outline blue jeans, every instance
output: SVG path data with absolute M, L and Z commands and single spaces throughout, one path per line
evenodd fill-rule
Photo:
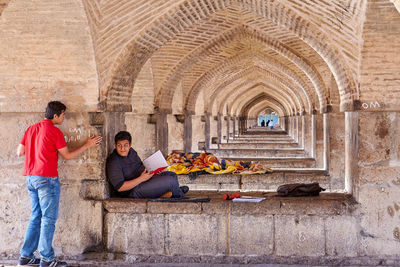
M 136 198 L 157 198 L 167 192 L 172 192 L 172 197 L 177 198 L 184 197 L 184 194 L 180 188 L 178 181 L 177 176 L 174 172 L 167 171 L 159 173 L 153 176 L 148 180 L 140 184 L 133 188 L 132 192 L 130 194 L 131 197 Z
M 50 261 L 54 259 L 54 251 L 52 246 L 52 242 L 55 229 L 55 223 L 58 216 L 58 212 L 60 192 L 60 184 L 57 177 L 27 176 L 27 187 L 31 201 L 32 211 L 32 215 L 27 228 L 24 240 L 24 243 L 20 251 L 21 256 L 32 258 L 34 257 L 33 253 L 38 249 L 41 258 L 47 261 Z

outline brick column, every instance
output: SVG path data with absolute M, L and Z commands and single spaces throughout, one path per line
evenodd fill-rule
M 324 144 L 323 163 L 323 168 L 328 171 L 329 171 L 330 151 L 330 124 L 329 117 L 330 119 L 329 113 L 324 113 L 323 116 L 323 131 L 324 137 L 323 135 L 324 140 Z
M 316 154 L 316 112 L 313 112 L 312 116 L 311 117 L 311 157 L 314 158 L 315 158 Z
M 218 114 L 217 117 L 218 117 L 217 126 L 218 142 L 218 144 L 220 144 L 222 140 L 222 120 L 223 118 L 221 114 Z
M 211 120 L 211 115 L 210 113 L 206 113 L 205 116 L 205 146 L 206 150 L 210 149 L 210 142 L 211 134 L 210 136 Z
M 114 138 L 116 134 L 120 131 L 125 131 L 127 127 L 126 128 L 125 119 L 125 112 L 107 112 L 104 114 L 105 120 L 106 130 L 105 128 L 106 138 L 105 142 L 107 148 L 105 152 L 107 156 L 114 150 L 115 146 Z
M 237 119 L 234 115 L 233 120 L 233 139 L 235 139 L 236 133 L 236 119 Z
M 295 126 L 296 124 L 295 129 L 296 133 L 295 134 L 295 138 L 297 143 L 299 143 L 299 115 L 296 115 L 295 118 Z
M 305 128 L 306 126 L 305 115 L 303 112 L 303 115 L 301 117 L 301 134 L 300 143 L 300 147 L 304 149 L 305 147 Z
M 358 199 L 357 189 L 356 182 L 358 179 L 358 125 L 359 123 L 358 112 L 345 112 L 345 191 L 350 194 L 353 194 L 356 200 Z
M 162 152 L 164 156 L 168 155 L 168 132 L 167 111 L 160 110 L 156 115 L 156 132 L 157 148 Z
M 283 117 L 283 121 L 284 129 L 289 135 L 289 119 L 287 115 Z
M 185 111 L 184 116 L 185 114 L 184 129 L 184 151 L 187 152 L 191 152 L 192 150 L 192 113 Z
M 230 116 L 228 115 L 225 117 L 227 122 L 226 123 L 226 140 L 227 144 L 229 142 L 230 128 Z

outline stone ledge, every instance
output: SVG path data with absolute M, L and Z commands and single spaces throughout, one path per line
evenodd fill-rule
M 338 186 L 332 185 L 330 176 L 327 171 L 319 169 L 280 169 L 268 174 L 254 174 L 250 175 L 240 174 L 227 174 L 221 175 L 205 174 L 199 175 L 195 180 L 190 180 L 189 175 L 178 175 L 179 184 L 189 186 L 192 191 L 236 191 L 247 192 L 251 191 L 258 192 L 275 191 L 279 185 L 285 184 L 305 182 L 305 183 L 318 182 L 324 189 L 333 190 L 342 189 Z
M 108 199 L 103 201 L 104 208 L 107 212 L 114 213 L 159 214 L 223 214 L 242 215 L 246 214 L 259 215 L 329 215 L 329 216 L 350 214 L 356 209 L 357 203 L 350 195 L 335 193 L 323 193 L 317 197 L 298 197 L 294 198 L 288 197 L 279 197 L 274 193 L 257 193 L 255 192 L 243 194 L 252 196 L 265 197 L 267 199 L 259 203 L 237 203 L 230 201 L 226 201 L 222 199 L 222 193 L 210 192 L 205 191 L 203 192 L 191 192 L 186 196 L 191 197 L 209 197 L 212 201 L 203 203 L 173 202 L 152 202 L 146 199 L 128 199 L 124 198 L 114 199 Z

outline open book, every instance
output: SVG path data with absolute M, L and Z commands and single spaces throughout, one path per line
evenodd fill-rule
M 143 159 L 143 163 L 147 171 L 154 174 L 160 173 L 163 170 L 168 167 L 168 164 L 165 159 L 160 150 L 159 150 L 153 154 L 144 160 Z

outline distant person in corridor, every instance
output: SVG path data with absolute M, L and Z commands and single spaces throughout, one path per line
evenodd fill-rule
M 58 101 L 53 101 L 48 103 L 45 114 L 45 118 L 40 122 L 29 127 L 26 131 L 17 149 L 17 155 L 21 156 L 25 155 L 25 160 L 24 175 L 27 176 L 27 186 L 31 200 L 32 214 L 26 232 L 23 245 L 20 251 L 19 266 L 29 266 L 40 265 L 42 267 L 49 266 L 53 267 L 66 266 L 66 262 L 58 261 L 54 259 L 54 252 L 52 244 L 58 212 L 60 192 L 60 183 L 58 177 L 58 152 L 66 160 L 72 159 L 77 157 L 89 148 L 99 145 L 102 139 L 100 136 L 94 137 L 90 137 L 85 144 L 73 151 L 69 151 L 66 145 L 63 134 L 55 125 L 59 125 L 63 123 L 65 116 L 66 106 L 62 103 Z M 34 257 L 34 252 L 38 249 L 40 256 L 39 260 Z
M 107 159 L 106 169 L 107 177 L 119 197 L 144 198 L 157 198 L 168 192 L 171 192 L 173 198 L 179 198 L 184 197 L 184 194 L 188 192 L 189 188 L 186 186 L 179 187 L 177 176 L 174 172 L 165 171 L 158 174 L 154 174 L 147 172 L 140 158 L 135 150 L 131 146 L 132 138 L 129 132 L 121 131 L 115 135 L 115 148 L 114 150 Z
M 272 131 L 274 128 L 275 123 L 274 120 L 270 120 L 268 126 L 269 126 Z

